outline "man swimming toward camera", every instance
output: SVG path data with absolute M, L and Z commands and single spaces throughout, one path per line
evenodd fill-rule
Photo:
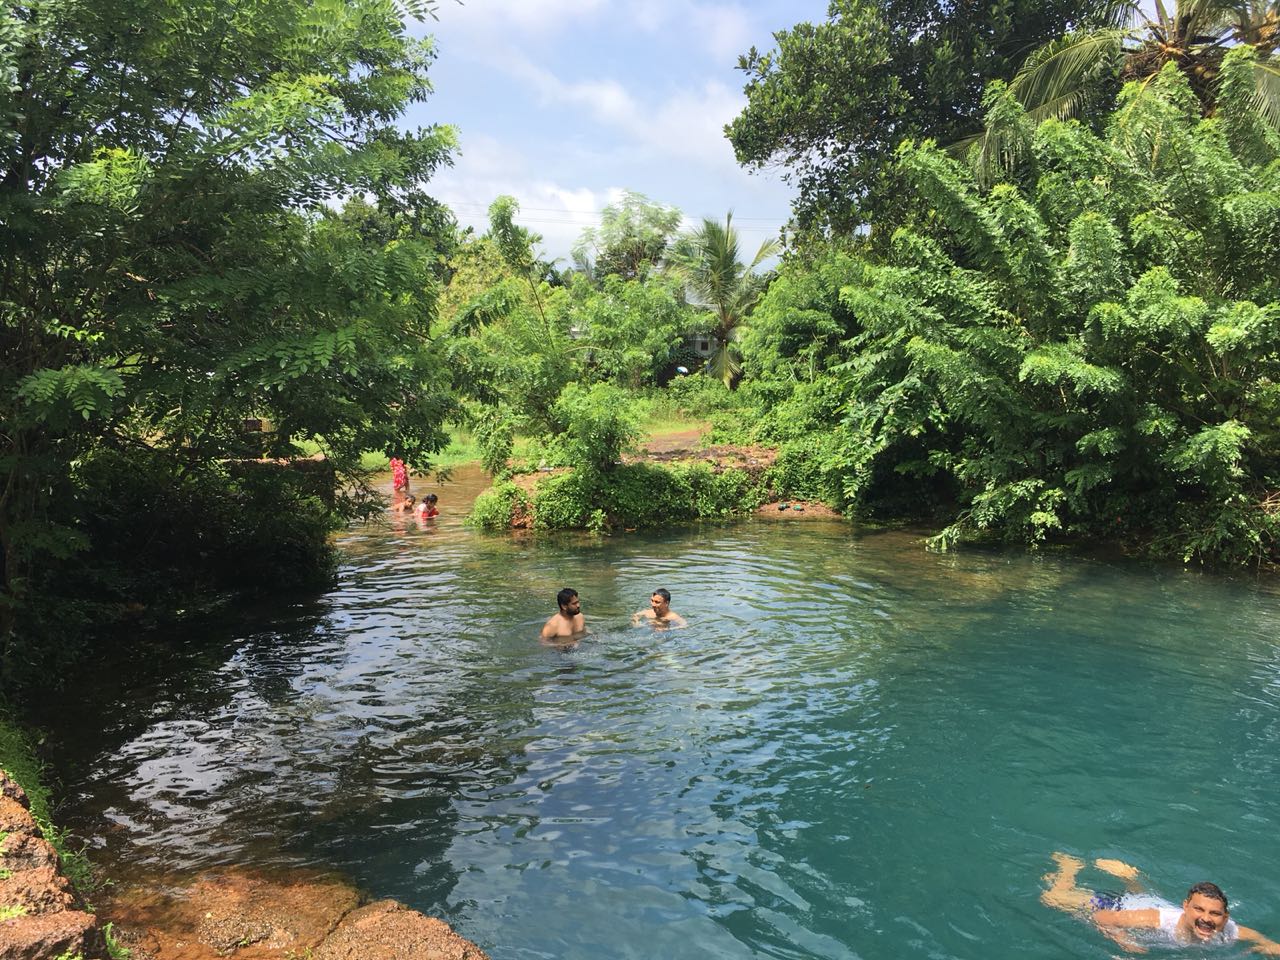
M 1223 944 L 1241 940 L 1255 943 L 1254 952 L 1280 956 L 1280 945 L 1253 929 L 1241 926 L 1230 919 L 1227 897 L 1217 885 L 1206 881 L 1192 885 L 1180 909 L 1143 893 L 1137 869 L 1119 860 L 1100 859 L 1093 862 L 1097 868 L 1124 881 L 1127 893 L 1121 894 L 1100 893 L 1078 886 L 1076 877 L 1085 865 L 1083 861 L 1060 852 L 1052 854 L 1057 867 L 1043 878 L 1049 886 L 1041 895 L 1042 903 L 1069 913 L 1086 913 L 1102 932 L 1130 951 L 1145 952 L 1145 947 L 1128 938 L 1126 931 L 1150 930 L 1151 941 L 1172 944 Z M 1143 901 L 1160 904 L 1155 906 L 1137 905 Z

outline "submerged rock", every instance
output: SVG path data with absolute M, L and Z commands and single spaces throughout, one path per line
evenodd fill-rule
M 443 921 L 425 916 L 393 900 L 383 900 L 362 907 L 347 915 L 333 932 L 312 954 L 314 960 L 444 960 L 488 960 L 487 955 L 472 943 L 459 936 Z
M 361 893 L 341 879 L 314 871 L 293 871 L 279 874 L 236 868 L 219 868 L 187 880 L 170 878 L 167 882 L 117 891 L 103 910 L 116 923 L 116 935 L 132 952 L 133 960 L 291 960 L 302 957 L 323 960 L 489 960 L 484 952 L 452 931 L 448 925 L 388 899 L 362 906 Z

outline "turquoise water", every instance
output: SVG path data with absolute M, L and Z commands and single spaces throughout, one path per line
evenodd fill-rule
M 1191 882 L 1211 877 L 1229 892 L 1237 920 L 1280 938 L 1280 595 L 1273 586 L 1119 563 L 978 553 L 930 555 L 906 534 L 861 535 L 835 521 L 755 522 L 644 535 L 510 539 L 469 532 L 445 496 L 443 520 L 427 529 L 403 518 L 349 532 L 339 584 L 326 596 L 243 611 L 171 656 L 145 656 L 124 678 L 103 678 L 109 702 L 68 712 L 53 736 L 74 802 L 68 818 L 122 874 L 233 863 L 337 868 L 369 891 L 443 917 L 499 960 L 633 958 L 943 958 L 1110 957 L 1118 950 L 1081 922 L 1042 907 L 1037 898 L 1052 850 L 1125 859 L 1145 869 L 1154 890 L 1176 900 Z M 535 636 L 564 584 L 578 588 L 592 634 L 571 653 L 542 647 Z M 627 624 L 655 586 L 667 586 L 690 628 L 665 634 Z

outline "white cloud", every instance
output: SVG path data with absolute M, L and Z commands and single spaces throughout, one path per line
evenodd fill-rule
M 698 88 L 680 91 L 661 101 L 643 103 L 619 82 L 605 78 L 591 78 L 569 82 L 516 53 L 503 58 L 508 70 L 531 86 L 547 106 L 572 105 L 586 108 L 593 118 L 608 125 L 631 141 L 631 145 L 657 160 L 692 160 L 704 166 L 722 171 L 736 166 L 730 146 L 724 137 L 723 126 L 740 112 L 745 101 L 742 95 L 717 81 L 706 81 Z
M 644 140 L 656 151 L 696 161 L 705 166 L 718 169 L 729 167 L 738 170 L 731 146 L 724 136 L 723 126 L 741 111 L 744 98 L 717 81 L 708 81 L 697 91 L 685 91 L 674 95 L 645 113 L 634 117 L 631 126 L 636 137 Z
M 463 0 L 462 4 L 454 0 L 437 0 L 437 23 L 429 24 L 429 28 L 449 30 L 455 27 L 465 28 L 469 32 L 491 33 L 497 35 L 509 35 L 513 27 L 526 32 L 553 33 L 566 32 L 579 26 L 581 21 L 591 19 L 610 5 L 608 0 Z
M 728 65 L 736 65 L 738 56 L 747 51 L 757 34 L 753 17 L 739 6 L 714 5 L 695 8 L 692 16 L 694 24 L 702 37 L 706 47 L 716 61 Z
M 599 224 L 599 210 L 622 197 L 622 187 L 608 187 L 600 190 L 570 186 L 528 172 L 517 154 L 491 138 L 477 138 L 456 168 L 439 174 L 429 183 L 429 193 L 453 210 L 461 225 L 473 227 L 480 234 L 488 229 L 488 206 L 500 195 L 513 195 L 521 204 L 515 222 L 543 236 L 542 250 L 551 257 L 567 258 L 569 251 L 584 229 Z
M 713 3 L 692 3 L 687 0 L 624 0 L 613 4 L 618 16 L 627 18 L 638 30 L 652 34 L 668 34 L 677 31 L 703 47 L 719 62 L 731 63 L 751 45 L 752 38 L 760 36 L 756 15 L 746 7 L 737 4 Z

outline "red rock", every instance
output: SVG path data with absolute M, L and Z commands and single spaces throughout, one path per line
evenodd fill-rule
M 70 883 L 53 868 L 48 866 L 14 872 L 0 881 L 0 905 L 24 907 L 29 914 L 45 913 L 74 909 L 77 905 Z
M 206 873 L 189 882 L 170 882 L 145 889 L 117 890 L 102 912 L 116 923 L 117 934 L 133 951 L 134 960 L 287 960 L 306 956 L 312 960 L 489 960 L 484 952 L 452 931 L 443 921 L 432 919 L 389 899 L 358 908 L 359 894 L 353 887 L 328 875 L 307 871 L 278 875 L 228 868 Z
M 139 946 L 139 955 L 161 960 L 212 960 L 222 957 L 250 960 L 302 956 L 321 941 L 360 902 L 359 892 L 343 881 L 312 871 L 275 875 L 227 867 L 203 874 L 191 881 L 157 883 L 154 887 L 112 891 L 112 899 L 103 905 L 103 913 L 117 924 L 131 946 Z
M 0 769 L 0 796 L 16 801 L 23 808 L 29 810 L 30 804 L 23 788 L 4 771 Z
M 41 832 L 31 816 L 27 808 L 19 799 L 0 793 L 0 832 L 11 834 L 18 833 L 29 835 L 40 836 Z
M 50 960 L 62 956 L 105 957 L 105 942 L 94 915 L 78 911 L 60 911 L 53 913 L 22 916 L 0 923 L 0 960 Z
M 57 870 L 60 864 L 56 850 L 45 840 L 38 836 L 19 834 L 11 834 L 0 848 L 0 867 L 14 872 L 48 867 Z

